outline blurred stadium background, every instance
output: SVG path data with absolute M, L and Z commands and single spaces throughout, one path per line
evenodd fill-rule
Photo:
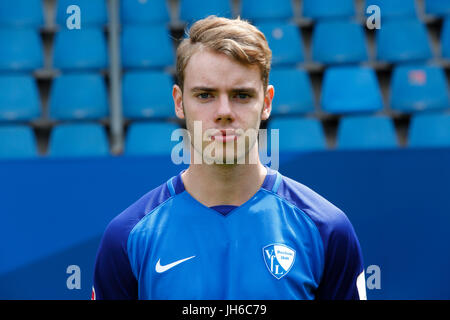
M 210 14 L 248 19 L 265 33 L 273 52 L 273 65 L 270 82 L 275 85 L 276 92 L 271 119 L 263 127 L 280 129 L 280 172 L 310 186 L 345 211 L 353 223 L 361 242 L 366 266 L 377 265 L 381 268 L 381 288 L 368 290 L 368 297 L 376 299 L 450 299 L 450 237 L 447 230 L 450 225 L 450 0 L 209 0 L 0 0 L 0 215 L 0 299 L 89 299 L 93 265 L 98 242 L 108 221 L 146 192 L 182 170 L 170 162 L 170 132 L 182 124 L 174 117 L 171 89 L 174 79 L 175 50 L 189 23 Z M 83 282 L 80 291 L 66 288 L 67 265 L 81 266 Z M 366 28 L 366 7 L 375 4 L 381 8 L 381 29 Z M 74 4 L 81 8 L 81 30 L 67 30 L 68 6 Z

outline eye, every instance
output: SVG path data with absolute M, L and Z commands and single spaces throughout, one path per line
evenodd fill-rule
M 212 97 L 213 96 L 209 93 L 205 92 L 201 93 L 200 93 L 196 95 L 196 97 L 202 99 L 202 100 L 207 99 Z
M 236 99 L 241 100 L 247 100 L 251 98 L 251 95 L 247 94 L 249 93 L 239 92 L 241 93 L 237 93 L 235 96 Z

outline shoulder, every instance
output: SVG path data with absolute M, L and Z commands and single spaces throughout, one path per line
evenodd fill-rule
M 108 225 L 104 233 L 97 252 L 96 261 L 94 271 L 94 286 L 97 299 L 136 299 L 138 293 L 136 278 L 133 273 L 131 266 L 127 248 L 128 239 L 131 231 L 138 222 L 149 212 L 169 198 L 170 194 L 167 189 L 166 182 L 158 187 L 148 192 L 112 220 Z
M 126 242 L 131 231 L 138 222 L 147 214 L 159 206 L 172 196 L 171 195 L 166 182 L 148 192 L 136 201 L 114 218 L 111 221 L 106 228 L 104 235 L 104 240 L 115 246 L 122 246 L 125 250 L 126 246 Z
M 294 205 L 311 218 L 317 227 L 323 242 L 325 265 L 319 288 L 316 295 L 316 299 L 363 299 L 365 296 L 365 290 L 364 286 L 357 287 L 357 280 L 363 270 L 363 259 L 360 245 L 354 229 L 346 214 L 323 197 L 314 191 L 300 183 L 284 176 L 278 190 L 278 195 Z
M 326 249 L 327 245 L 331 238 L 345 240 L 354 236 L 354 230 L 349 220 L 343 211 L 330 202 L 322 196 L 308 187 L 288 177 L 282 176 L 282 179 L 277 191 L 278 196 L 279 196 L 299 209 L 307 215 L 314 222 L 320 233 Z

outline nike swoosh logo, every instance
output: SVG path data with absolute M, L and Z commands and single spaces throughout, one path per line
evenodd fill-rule
M 195 257 L 196 256 L 192 256 L 187 258 L 175 261 L 175 262 L 165 265 L 161 265 L 160 262 L 160 258 L 157 262 L 155 269 L 157 273 L 162 273 L 176 266 L 177 265 L 182 263 L 186 261 Z

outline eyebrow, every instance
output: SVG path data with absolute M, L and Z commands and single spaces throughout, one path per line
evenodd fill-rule
M 212 92 L 217 91 L 217 90 L 213 88 L 203 87 L 195 87 L 191 89 L 191 92 L 196 92 L 200 91 L 207 92 Z
M 232 92 L 246 92 L 255 94 L 257 90 L 251 87 L 238 87 L 230 90 Z M 191 92 L 215 92 L 219 91 L 215 88 L 207 87 L 195 87 L 191 89 Z

